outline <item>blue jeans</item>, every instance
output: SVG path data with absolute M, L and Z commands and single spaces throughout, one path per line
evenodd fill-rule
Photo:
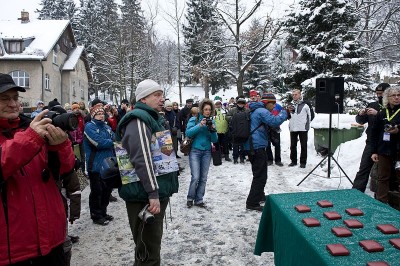
M 191 172 L 191 180 L 187 197 L 187 200 L 190 201 L 194 200 L 194 203 L 197 204 L 202 203 L 205 192 L 206 183 L 207 181 L 207 177 L 211 161 L 211 150 L 201 150 L 192 148 L 189 155 L 189 161 Z

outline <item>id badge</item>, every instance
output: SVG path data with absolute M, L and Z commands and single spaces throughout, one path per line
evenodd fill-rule
M 390 141 L 390 133 L 386 132 L 384 132 L 383 137 L 383 141 Z

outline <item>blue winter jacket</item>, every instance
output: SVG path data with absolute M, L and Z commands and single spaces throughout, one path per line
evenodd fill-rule
M 114 134 L 111 128 L 103 121 L 92 119 L 90 122 L 86 123 L 84 131 L 84 139 L 83 144 L 85 152 L 86 162 L 89 171 L 96 172 L 100 173 L 101 165 L 105 158 L 115 156 L 114 151 L 114 147 L 113 142 L 115 138 Z M 93 162 L 92 170 L 90 169 L 89 160 L 94 148 L 96 152 Z M 92 144 L 90 146 L 89 142 Z
M 251 113 L 250 117 L 251 119 L 251 132 L 257 127 L 259 128 L 252 133 L 253 147 L 255 149 L 266 148 L 268 144 L 268 135 L 266 131 L 266 127 L 264 126 L 276 127 L 282 124 L 286 120 L 287 116 L 286 110 L 281 110 L 278 115 L 274 116 L 271 112 L 267 110 L 262 102 L 251 102 L 249 106 Z M 250 150 L 249 140 L 245 143 L 244 148 L 246 150 Z M 260 124 L 264 124 L 259 127 Z
M 190 118 L 187 124 L 186 132 L 186 136 L 190 138 L 194 138 L 194 140 L 192 144 L 192 148 L 198 149 L 201 150 L 211 150 L 211 142 L 215 144 L 218 140 L 218 136 L 216 131 L 212 133 L 210 132 L 207 126 L 200 126 L 200 121 L 205 117 L 201 114 L 199 114 L 199 118 L 193 117 Z M 215 122 L 213 119 L 213 123 L 215 127 Z

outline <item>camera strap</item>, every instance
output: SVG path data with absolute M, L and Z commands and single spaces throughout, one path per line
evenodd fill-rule
M 141 253 L 140 255 L 139 246 L 139 245 L 136 246 L 135 257 L 138 260 L 142 262 L 146 262 L 147 261 L 149 257 L 149 253 L 147 249 L 146 245 L 143 240 L 143 234 L 145 223 L 146 225 L 145 221 L 142 221 L 142 227 L 140 233 L 140 242 L 143 244 L 144 248 L 144 255 L 143 257 Z

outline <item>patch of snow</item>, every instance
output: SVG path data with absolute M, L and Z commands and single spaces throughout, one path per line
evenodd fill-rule
M 251 185 L 252 175 L 250 162 L 239 164 L 223 161 L 222 166 L 210 166 L 206 188 L 205 201 L 209 208 L 205 209 L 193 207 L 189 210 L 186 206 L 186 198 L 189 184 L 191 178 L 188 157 L 178 152 L 181 157 L 178 161 L 184 169 L 179 178 L 180 184 L 179 192 L 171 198 L 166 217 L 161 250 L 161 265 L 233 265 L 237 266 L 254 265 L 274 265 L 274 253 L 263 253 L 261 257 L 253 254 L 261 213 L 245 210 L 246 199 Z M 82 194 L 82 209 L 81 218 L 71 225 L 69 234 L 80 236 L 80 242 L 73 245 L 71 265 L 85 266 L 90 265 L 133 265 L 134 259 L 134 244 L 130 230 L 124 201 L 118 198 L 118 202 L 112 202 L 108 207 L 108 213 L 116 218 L 108 225 L 102 226 L 93 224 L 90 218 L 88 198 L 90 191 L 87 187 Z M 290 160 L 290 133 L 288 129 L 288 120 L 281 125 L 281 156 L 284 167 L 273 165 L 268 167 L 268 179 L 265 189 L 266 195 L 271 194 L 291 192 L 302 192 L 351 188 L 351 184 L 347 179 L 343 172 L 339 172 L 339 167 L 332 161 L 330 178 L 327 178 L 327 160 L 315 169 L 313 173 L 300 186 L 296 185 L 324 159 L 316 153 L 314 146 L 314 131 L 312 127 L 308 134 L 308 155 L 306 168 L 288 167 Z M 352 181 L 357 173 L 366 137 L 365 133 L 359 138 L 342 144 L 336 149 L 334 157 Z M 349 128 L 355 116 L 340 115 L 339 128 Z M 183 100 L 194 94 L 200 96 L 204 93 L 199 88 L 185 87 Z M 313 122 L 314 126 L 326 126 L 327 115 L 317 113 Z M 229 98 L 232 92 L 226 92 L 219 94 L 225 100 Z M 176 93 L 171 91 L 170 98 L 175 101 Z M 112 194 L 118 197 L 116 190 Z M 368 195 L 373 194 L 367 189 Z

